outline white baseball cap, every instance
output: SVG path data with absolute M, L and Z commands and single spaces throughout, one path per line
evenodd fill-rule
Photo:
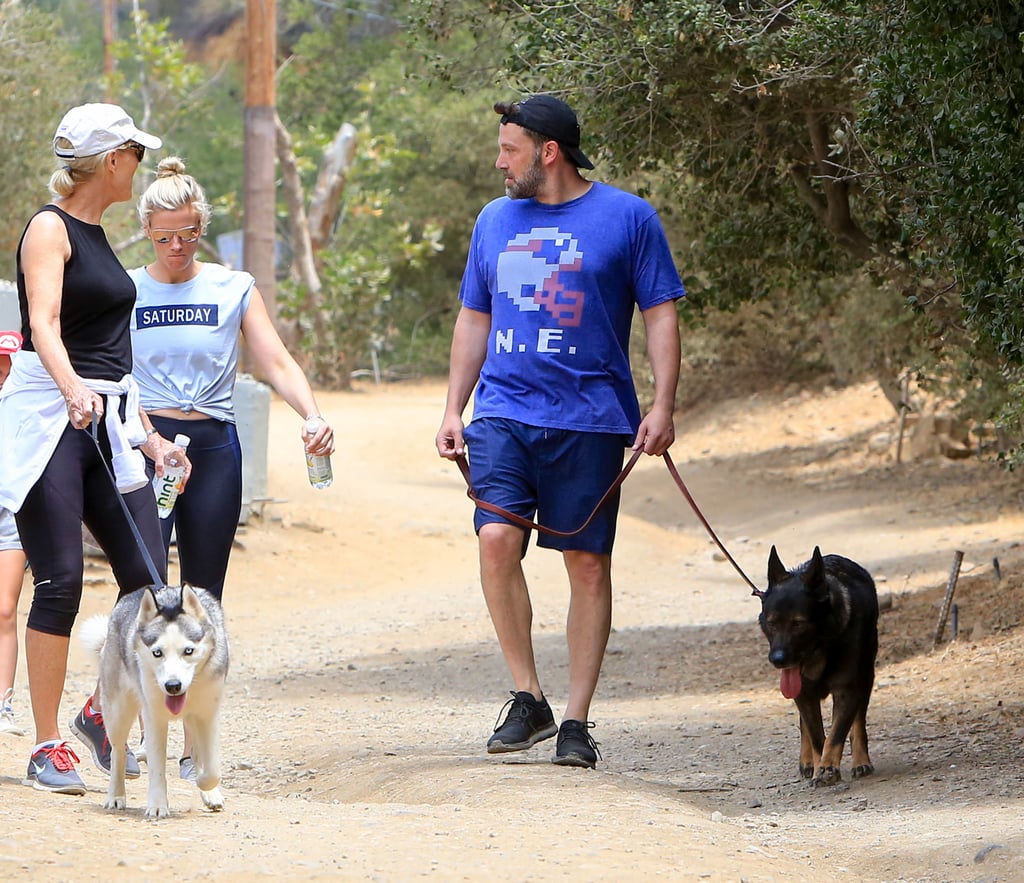
M 0 355 L 10 355 L 20 350 L 22 343 L 22 336 L 19 332 L 13 331 L 0 331 Z
M 72 159 L 98 155 L 133 141 L 149 149 L 159 149 L 163 143 L 160 138 L 136 128 L 133 120 L 124 109 L 116 105 L 100 103 L 90 103 L 73 108 L 67 112 L 58 127 L 54 137 L 54 152 L 59 158 Z M 71 149 L 57 146 L 57 138 L 64 138 L 72 144 Z

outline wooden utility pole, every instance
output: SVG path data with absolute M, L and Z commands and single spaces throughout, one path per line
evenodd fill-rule
M 272 320 L 276 322 L 275 239 L 275 128 L 276 0 L 247 0 L 246 15 L 247 57 L 244 120 L 245 133 L 243 206 L 244 214 L 243 241 L 243 267 L 254 276 Z M 250 363 L 251 359 L 243 357 L 244 362 Z

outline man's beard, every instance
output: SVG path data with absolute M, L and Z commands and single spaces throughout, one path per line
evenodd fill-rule
M 505 193 L 509 199 L 525 199 L 535 197 L 546 180 L 544 170 L 540 160 L 541 150 L 537 149 L 534 154 L 533 162 L 523 176 L 513 181 L 506 181 Z

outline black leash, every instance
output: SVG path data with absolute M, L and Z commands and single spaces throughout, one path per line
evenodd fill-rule
M 592 521 L 599 511 L 622 484 L 644 452 L 641 448 L 635 452 L 584 522 L 581 526 L 571 531 L 559 531 L 520 516 L 494 504 L 481 500 L 476 494 L 471 483 L 468 463 L 464 455 L 458 455 L 455 459 L 467 485 L 467 495 L 477 507 L 498 515 L 516 525 L 529 530 L 536 530 L 545 534 L 563 537 L 571 537 L 583 531 Z M 702 512 L 686 486 L 667 450 L 662 456 L 666 466 L 675 483 L 711 538 L 736 571 L 751 589 L 754 596 L 762 596 L 763 592 L 750 580 L 719 538 Z
M 163 588 L 166 584 L 159 573 L 135 521 L 121 493 L 118 488 L 115 476 L 103 453 L 98 440 L 98 416 L 95 409 L 92 413 L 91 433 L 90 434 L 100 456 L 101 461 L 110 479 L 118 500 L 141 552 L 152 579 L 154 588 Z

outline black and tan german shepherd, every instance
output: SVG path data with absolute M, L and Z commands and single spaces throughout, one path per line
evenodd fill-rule
M 846 737 L 850 736 L 854 779 L 874 772 L 868 751 L 866 715 L 873 686 L 878 645 L 877 624 L 879 612 L 875 583 L 869 573 L 857 563 L 837 555 L 822 556 L 817 546 L 810 560 L 794 570 L 787 571 L 773 546 L 768 559 L 768 588 L 759 594 L 762 605 L 759 623 L 770 644 L 768 659 L 781 672 L 780 689 L 786 698 L 794 699 L 800 715 L 800 773 L 814 785 L 832 785 L 841 781 L 840 764 Z M 826 739 L 820 704 L 831 692 L 833 699 L 831 729 Z

